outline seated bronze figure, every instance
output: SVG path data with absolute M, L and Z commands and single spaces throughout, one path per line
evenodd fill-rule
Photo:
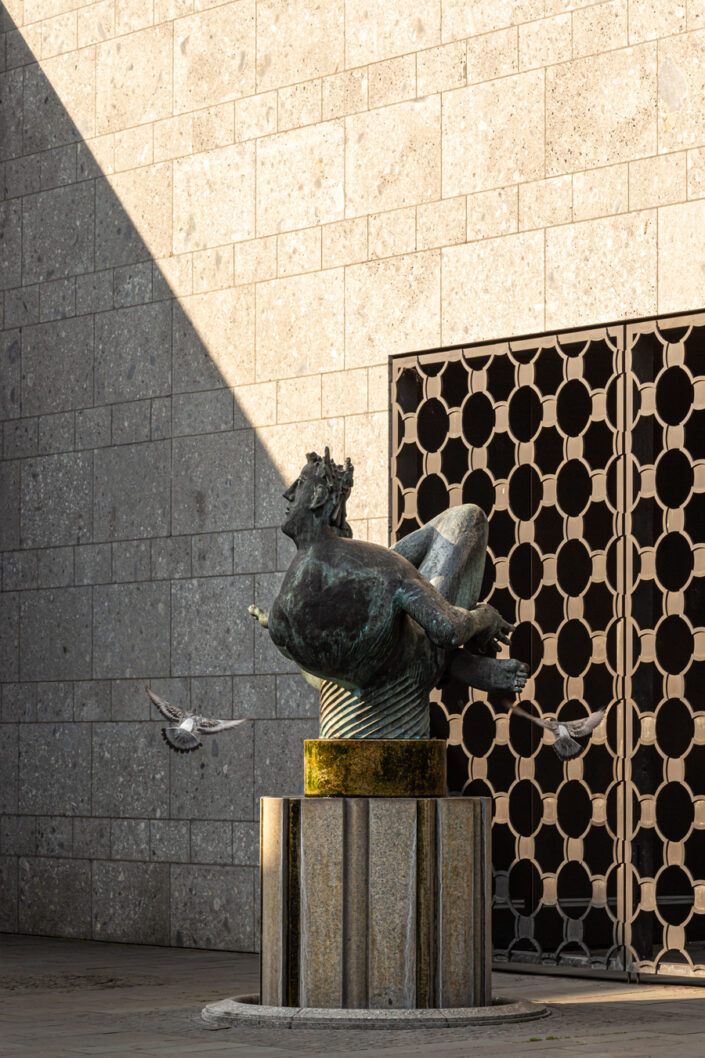
M 447 674 L 477 688 L 515 693 L 523 688 L 529 672 L 523 662 L 493 657 L 498 643 L 507 643 L 512 627 L 490 605 L 478 602 L 487 546 L 487 520 L 484 512 L 472 503 L 449 509 L 390 548 L 354 539 L 346 520 L 346 502 L 353 484 L 353 467 L 348 459 L 343 467 L 332 461 L 327 447 L 323 457 L 311 452 L 298 478 L 283 495 L 288 504 L 282 530 L 295 541 L 297 551 L 269 614 L 254 605 L 249 611 L 263 625 L 282 654 L 295 662 L 321 695 L 321 738 L 429 738 L 429 691 Z

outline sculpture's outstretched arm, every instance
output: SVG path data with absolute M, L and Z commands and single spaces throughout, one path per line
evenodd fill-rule
M 395 598 L 399 607 L 422 626 L 432 643 L 444 649 L 450 649 L 461 646 L 472 639 L 480 650 L 494 639 L 507 643 L 511 626 L 488 604 L 480 604 L 472 610 L 467 610 L 451 605 L 423 576 L 413 580 L 406 580 L 399 589 Z

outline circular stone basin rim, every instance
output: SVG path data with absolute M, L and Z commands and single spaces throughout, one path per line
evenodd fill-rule
M 484 1007 L 407 1009 L 381 1009 L 307 1008 L 259 1005 L 259 995 L 248 994 L 214 1002 L 203 1008 L 201 1016 L 206 1023 L 221 1026 L 241 1024 L 295 1028 L 350 1029 L 380 1029 L 458 1027 L 528 1021 L 548 1016 L 551 1012 L 545 1005 L 524 1000 L 513 1001 L 503 997 L 494 997 L 492 1004 Z

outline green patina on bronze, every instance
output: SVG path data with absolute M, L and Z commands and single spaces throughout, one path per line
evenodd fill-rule
M 307 797 L 437 797 L 446 795 L 446 765 L 445 744 L 442 740 L 420 739 L 382 739 L 376 740 L 319 739 L 304 741 L 305 774 L 304 791 Z

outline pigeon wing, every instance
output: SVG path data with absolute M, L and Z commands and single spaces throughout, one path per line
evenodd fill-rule
M 601 709 L 584 718 L 574 721 L 568 722 L 564 725 L 567 729 L 570 735 L 574 737 L 583 737 L 589 735 L 593 730 L 600 723 L 604 716 L 604 710 Z
M 224 720 L 199 716 L 194 717 L 194 730 L 200 734 L 204 735 L 209 734 L 215 734 L 228 729 L 236 727 L 245 722 L 246 718 L 235 720 Z
M 180 724 L 186 715 L 183 711 L 172 705 L 153 692 L 145 685 L 145 689 L 150 699 L 164 717 L 172 723 Z

